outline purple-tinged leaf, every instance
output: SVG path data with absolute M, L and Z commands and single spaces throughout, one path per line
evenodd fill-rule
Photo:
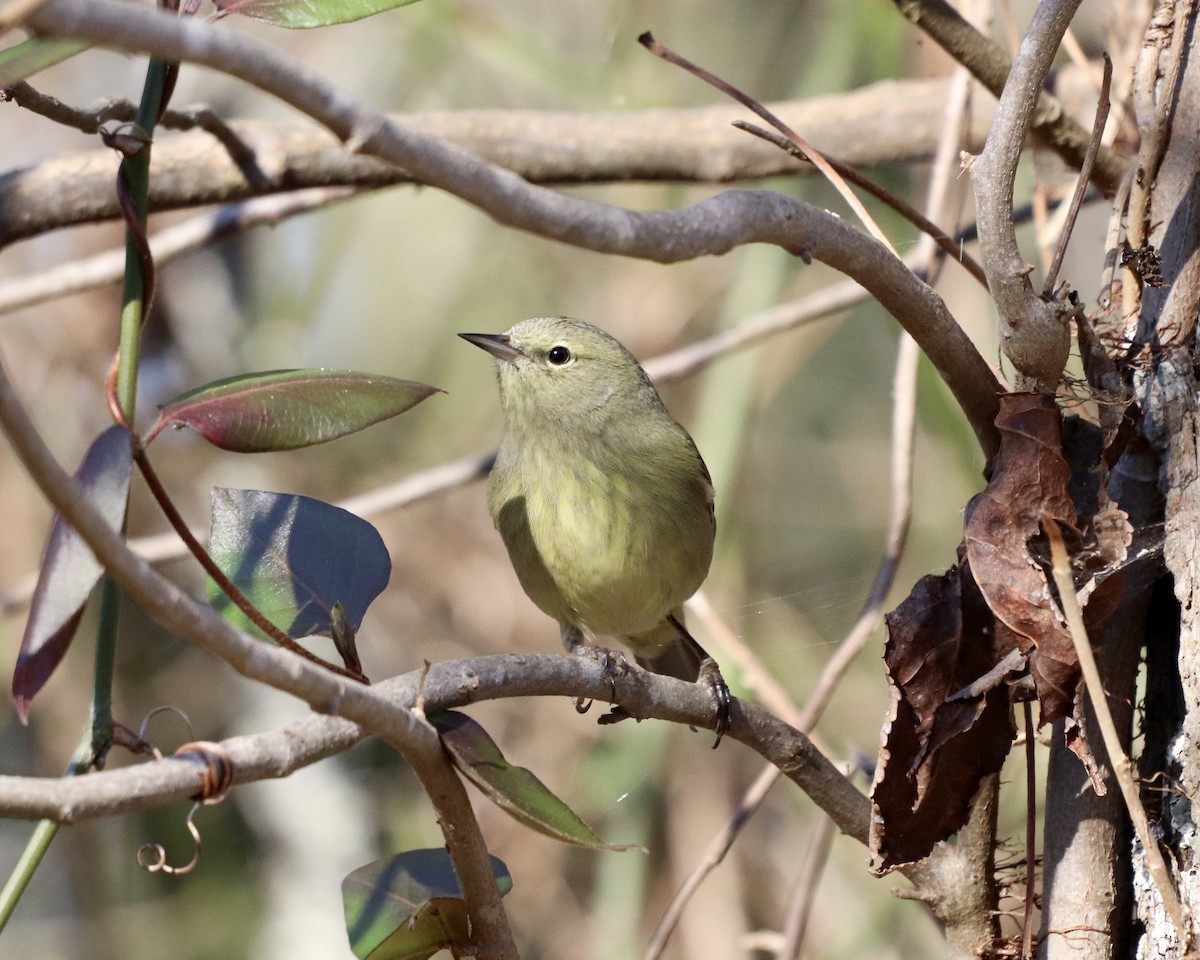
M 274 624 L 292 637 L 332 633 L 335 604 L 340 603 L 346 620 L 342 628 L 356 634 L 369 605 L 387 585 L 391 570 L 390 557 L 379 533 L 370 523 L 343 509 L 309 497 L 264 491 L 213 487 L 210 554 L 220 568 Z M 258 632 L 210 579 L 207 590 L 213 606 L 236 625 L 252 632 Z
M 408 851 L 364 866 L 347 875 L 342 884 L 346 925 L 351 948 L 358 960 L 426 960 L 442 948 L 449 948 L 458 955 L 456 948 L 471 943 L 471 927 L 460 885 L 447 851 L 443 848 Z M 492 855 L 490 861 L 502 897 L 512 888 L 512 878 L 504 863 Z
M 168 425 L 191 426 L 217 447 L 234 452 L 265 452 L 297 449 L 330 441 L 401 414 L 440 389 L 405 380 L 348 371 L 326 370 L 282 370 L 234 377 L 217 381 L 184 394 L 165 406 L 145 439 L 147 444 Z
M 216 7 L 223 13 L 238 13 L 276 26 L 293 29 L 305 29 L 350 22 L 415 2 L 417 0 L 215 0 Z
M 591 848 L 620 851 L 643 848 L 607 844 L 588 827 L 577 814 L 555 795 L 529 770 L 509 763 L 483 727 L 466 715 L 455 711 L 440 711 L 427 717 L 437 730 L 444 746 L 458 769 L 490 799 L 522 824 L 560 841 Z
M 79 622 L 86 601 L 102 572 L 102 567 L 77 532 L 59 516 L 53 522 L 13 676 L 12 693 L 18 715 L 25 723 L 31 700 L 44 685 L 67 651 Z M 119 425 L 107 429 L 93 442 L 75 476 L 89 501 L 116 531 L 122 527 L 126 510 L 132 463 L 132 447 L 128 431 Z

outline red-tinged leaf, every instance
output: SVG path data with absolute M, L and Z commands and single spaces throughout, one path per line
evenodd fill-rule
M 82 538 L 60 517 L 56 517 L 51 530 L 13 676 L 12 693 L 17 712 L 22 721 L 26 721 L 30 702 L 64 657 L 73 637 L 87 599 L 102 573 L 102 568 Z M 89 501 L 115 530 L 119 530 L 124 522 L 131 473 L 132 447 L 127 429 L 113 425 L 94 441 L 75 475 Z
M 215 0 L 216 7 L 223 13 L 236 13 L 280 27 L 295 29 L 307 29 L 355 21 L 379 13 L 416 2 L 416 0 Z
M 324 370 L 284 370 L 240 376 L 217 381 L 182 395 L 165 406 L 145 439 L 147 444 L 168 425 L 192 427 L 218 448 L 236 452 L 265 452 L 298 449 L 336 439 L 398 415 L 440 390 L 421 383 L 348 371 Z
M 387 585 L 391 570 L 390 556 L 377 530 L 368 522 L 347 511 L 315 499 L 291 494 L 213 487 L 210 553 L 220 568 L 276 626 L 293 637 L 332 633 L 335 606 L 340 602 L 345 622 L 338 625 L 343 635 L 357 633 L 369 605 Z M 210 601 L 227 618 L 244 629 L 258 632 L 210 579 L 208 586 Z
M 409 851 L 358 868 L 345 878 L 342 885 L 346 925 L 351 949 L 360 960 L 426 960 L 443 947 L 454 950 L 470 943 L 471 927 L 460 885 L 446 849 L 439 848 Z M 512 879 L 506 866 L 497 857 L 490 857 L 491 863 L 502 896 L 512 888 Z
M 1067 489 L 1071 474 L 1061 446 L 1061 415 L 1052 397 L 1036 394 L 1011 394 L 1001 397 L 1001 411 L 996 420 L 1002 443 L 993 464 L 987 489 L 976 498 L 968 517 L 964 538 L 971 571 L 995 617 L 1022 638 L 1031 650 L 1029 662 L 1040 702 L 1040 724 L 1069 714 L 1079 674 L 1076 654 L 1044 569 L 1033 557 L 1028 544 L 1041 534 L 1040 517 L 1047 514 L 1064 527 L 1072 528 L 1077 516 Z
M 438 731 L 444 746 L 461 772 L 496 804 L 526 826 L 561 841 L 586 847 L 619 851 L 641 848 L 606 844 L 564 803 L 546 788 L 536 776 L 527 769 L 510 764 L 483 727 L 466 715 L 453 711 L 433 713 L 428 718 Z

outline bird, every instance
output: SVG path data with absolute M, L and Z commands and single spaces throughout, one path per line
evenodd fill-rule
M 614 637 L 633 652 L 636 662 L 650 671 L 706 685 L 714 704 L 715 749 L 730 726 L 731 695 L 715 661 L 686 630 L 682 606 L 708 575 L 715 536 L 714 492 L 709 472 L 690 434 L 672 417 L 637 359 L 615 338 L 591 323 L 564 317 L 538 317 L 521 321 L 502 334 L 461 333 L 462 338 L 490 353 L 496 362 L 504 424 L 503 436 L 488 480 L 488 507 L 524 591 L 541 610 L 558 622 L 566 650 L 600 660 L 615 690 L 615 675 L 629 666 L 622 655 L 594 644 L 597 637 Z M 611 723 L 628 716 L 618 705 L 600 721 Z

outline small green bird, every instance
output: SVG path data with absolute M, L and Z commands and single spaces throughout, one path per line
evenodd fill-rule
M 711 562 L 715 529 L 710 475 L 689 434 L 670 415 L 637 360 L 615 339 L 593 325 L 567 318 L 535 318 L 518 323 L 504 334 L 459 334 L 496 357 L 505 429 L 488 487 L 488 506 L 525 592 L 539 608 L 559 622 L 567 650 L 597 658 L 612 675 L 624 662 L 621 656 L 586 644 L 597 635 L 617 637 L 633 651 L 638 663 L 654 672 L 707 684 L 715 703 L 716 746 L 730 725 L 730 693 L 715 662 L 684 628 L 682 605 L 702 584 Z M 613 722 L 627 715 L 616 706 L 601 722 Z

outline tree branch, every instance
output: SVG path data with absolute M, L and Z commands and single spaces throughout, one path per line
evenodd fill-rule
M 393 121 L 456 144 L 535 183 L 550 184 L 651 181 L 720 183 L 810 172 L 731 126 L 744 113 L 734 105 L 701 108 L 582 114 L 573 112 L 478 110 L 397 115 Z M 160 139 L 152 163 L 150 204 L 153 211 L 245 199 L 258 194 L 335 185 L 369 188 L 414 182 L 404 169 L 350 152 L 331 133 L 305 122 L 236 121 L 228 125 L 233 134 L 255 157 L 262 181 L 252 185 L 223 145 L 201 130 Z M 946 83 L 940 80 L 885 81 L 849 93 L 769 106 L 833 155 L 860 166 L 924 160 L 935 150 Z M 111 187 L 117 161 L 110 149 L 99 149 L 52 159 L 0 176 L 0 246 L 52 229 L 120 216 Z M 969 133 L 971 146 L 978 151 L 986 136 L 989 111 L 985 108 Z
M 420 779 L 435 807 L 479 937 L 481 956 L 507 957 L 515 954 L 483 841 L 461 783 L 450 767 L 434 728 L 375 689 L 346 680 L 237 631 L 210 607 L 194 601 L 132 551 L 90 503 L 45 447 L 0 368 L 0 425 L 21 461 L 57 511 L 73 526 L 116 582 L 154 621 L 230 664 L 241 674 L 294 695 L 322 713 L 336 714 L 362 726 L 400 752 Z M 865 844 L 869 820 L 868 800 L 800 733 L 764 711 L 735 701 L 730 736 L 750 745 L 802 787 L 843 831 Z M 537 658 L 570 675 L 570 685 L 522 668 L 531 658 L 483 658 L 495 671 L 453 673 L 453 688 L 468 703 L 492 687 L 507 697 L 561 692 L 607 700 L 613 684 L 598 663 L 570 657 Z M 637 671 L 616 679 L 620 705 L 634 718 L 656 717 L 705 727 L 712 707 L 706 690 L 696 685 Z M 431 703 L 429 678 L 421 692 L 427 705 Z
M 336 713 L 358 722 L 400 753 L 419 778 L 439 817 L 449 852 L 471 914 L 480 955 L 505 959 L 516 954 L 486 849 L 463 786 L 445 754 L 435 730 L 410 710 L 400 709 L 367 687 L 316 667 L 299 658 L 240 633 L 209 607 L 194 601 L 128 549 L 121 536 L 111 528 L 49 452 L 16 397 L 4 371 L 0 367 L 0 425 L 29 474 L 59 513 L 74 527 L 119 586 L 157 622 L 232 665 L 239 673 L 294 695 L 322 713 Z
M 375 699 L 393 713 L 406 713 L 421 695 L 427 711 L 450 709 L 488 700 L 536 696 L 568 696 L 612 700 L 612 686 L 597 664 L 586 658 L 538 653 L 534 655 L 493 655 L 438 664 L 378 683 L 370 688 Z M 199 790 L 201 767 L 196 761 L 168 757 L 131 767 L 93 773 L 80 778 L 0 777 L 0 815 L 27 819 L 48 818 L 65 824 L 148 809 L 189 798 Z M 738 701 L 733 736 L 775 764 L 832 816 L 842 831 L 865 844 L 868 812 L 865 796 L 800 733 L 761 708 Z M 373 732 L 341 716 L 314 714 L 273 732 L 227 739 L 220 744 L 235 768 L 234 784 L 284 777 L 299 769 L 346 750 Z M 616 701 L 638 719 L 659 719 L 703 728 L 711 717 L 711 701 L 703 687 L 633 669 L 616 680 Z M 278 652 L 257 641 L 248 641 L 276 656 Z
M 1016 386 L 1053 392 L 1066 362 L 1070 345 L 1070 334 L 1065 315 L 1056 306 L 1036 295 L 1029 278 L 1032 268 L 1024 261 L 1017 243 L 1012 214 L 1015 178 L 1022 147 L 1046 74 L 1080 0 L 1041 0 L 1004 88 L 987 144 L 973 167 L 977 215 L 983 264 L 998 311 L 1001 348 L 1025 381 Z
M 998 99 L 1005 88 L 1013 63 L 999 47 L 975 28 L 944 0 L 893 0 L 900 12 L 935 41 Z M 1075 169 L 1080 169 L 1090 141 L 1088 129 L 1071 118 L 1061 101 L 1046 91 L 1039 89 L 1030 123 L 1030 132 Z M 1107 196 L 1112 196 L 1129 166 L 1129 161 L 1109 148 L 1101 148 L 1097 157 L 1093 180 Z
M 679 211 L 639 213 L 567 196 L 531 184 L 465 150 L 415 130 L 403 128 L 334 87 L 313 71 L 284 57 L 269 45 L 210 23 L 201 23 L 117 4 L 87 0 L 54 0 L 30 18 L 29 26 L 52 35 L 80 37 L 117 48 L 194 62 L 238 76 L 312 116 L 359 150 L 401 166 L 421 182 L 443 189 L 480 208 L 501 224 L 588 249 L 668 263 L 723 253 L 749 242 L 773 243 L 805 258 L 816 258 L 858 280 L 913 335 L 949 386 L 988 454 L 997 446 L 994 418 L 998 385 L 988 366 L 950 315 L 941 299 L 878 244 L 827 212 L 780 195 L 761 191 L 733 190 Z
M 148 238 L 153 259 L 158 269 L 186 253 L 225 237 L 265 224 L 276 224 L 287 218 L 327 207 L 354 196 L 355 190 L 349 187 L 323 187 L 258 197 L 203 212 L 183 222 L 164 228 Z M 122 278 L 124 266 L 124 248 L 115 248 L 92 256 L 58 265 L 36 274 L 20 276 L 0 283 L 0 314 L 28 307 L 56 298 L 114 283 Z M 0 188 L 0 206 L 4 204 L 2 186 Z

